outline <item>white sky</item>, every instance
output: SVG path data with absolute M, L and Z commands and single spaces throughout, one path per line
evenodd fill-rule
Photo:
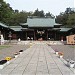
M 74 4 L 75 0 L 3 0 L 7 2 L 5 3 L 9 3 L 10 5 L 14 10 L 17 9 L 21 11 L 22 10 L 30 12 L 28 11 L 34 11 L 38 8 L 40 10 L 44 10 L 45 12 L 45 13 L 49 11 L 50 12 L 54 15 L 58 15 L 60 12 L 64 12 L 68 6 L 69 7 L 74 8 L 75 4 L 74 6 L 75 2 Z

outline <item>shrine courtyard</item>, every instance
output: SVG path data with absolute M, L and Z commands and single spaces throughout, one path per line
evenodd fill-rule
M 26 42 L 22 41 L 23 42 L 17 42 L 16 44 L 12 44 L 8 47 L 1 49 L 0 50 L 0 60 L 2 60 L 6 57 L 8 56 L 13 57 L 14 57 L 14 53 L 19 52 L 21 50 L 23 50 L 23 53 L 18 55 L 18 57 L 16 58 L 12 58 L 14 59 L 10 60 L 10 63 L 3 67 L 5 68 L 1 69 L 0 70 L 0 75 L 75 75 L 75 68 L 71 68 L 67 66 L 67 61 L 65 60 L 70 59 L 71 59 L 75 61 L 74 54 L 75 56 L 75 47 L 74 45 L 70 46 L 72 45 L 65 45 L 62 43 L 58 41 L 54 42 L 56 41 L 51 42 L 49 41 L 30 41 Z M 64 56 L 63 58 L 59 58 L 59 56 L 55 54 L 55 51 L 53 50 L 57 49 L 58 51 L 63 52 Z

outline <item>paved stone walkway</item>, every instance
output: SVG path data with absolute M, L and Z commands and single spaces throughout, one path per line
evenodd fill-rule
M 12 62 L 6 66 L 1 70 L 0 69 L 0 74 L 3 75 L 75 75 L 73 71 L 65 65 L 65 63 L 61 61 L 61 59 L 56 56 L 58 55 L 55 55 L 53 49 L 45 44 L 36 44 L 34 45 L 28 49 L 26 50 L 16 58 L 15 58 L 11 60 Z

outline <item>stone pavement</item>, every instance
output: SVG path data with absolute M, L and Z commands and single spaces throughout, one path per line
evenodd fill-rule
M 0 71 L 0 75 L 75 75 L 73 71 L 65 65 L 64 61 L 63 63 L 62 61 L 59 57 L 58 59 L 58 56 L 54 54 L 54 53 L 53 49 L 49 46 L 46 45 L 48 44 L 34 44 L 33 46 L 26 50 L 16 58 L 15 58 L 11 60 L 12 62 L 6 66 L 1 70 Z

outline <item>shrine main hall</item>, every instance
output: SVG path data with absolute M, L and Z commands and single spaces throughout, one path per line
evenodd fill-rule
M 71 28 L 64 28 L 62 24 L 59 24 L 55 22 L 55 18 L 53 17 L 46 17 L 42 18 L 34 16 L 29 16 L 27 19 L 27 23 L 20 23 L 20 25 L 18 26 L 10 26 L 10 27 L 2 25 L 2 28 L 4 27 L 5 29 L 6 29 L 5 33 L 2 34 L 6 36 L 3 37 L 5 37 L 5 39 L 8 39 L 9 34 L 10 31 L 11 33 L 11 39 L 19 39 L 20 38 L 22 40 L 62 40 L 60 39 L 66 40 L 66 36 L 69 35 L 69 30 L 73 29 Z M 6 31 L 7 31 L 8 34 L 6 35 Z M 2 29 L 0 30 L 2 33 Z

